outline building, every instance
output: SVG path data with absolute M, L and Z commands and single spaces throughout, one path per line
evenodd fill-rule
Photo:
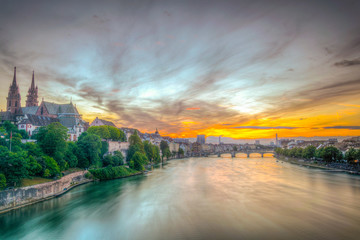
M 206 140 L 205 142 L 205 135 L 197 135 L 197 141 L 196 142 L 201 144 L 205 144 Z
M 89 125 L 92 126 L 102 126 L 104 125 L 109 126 L 116 127 L 114 123 L 113 122 L 102 119 L 99 119 L 97 116 L 96 119 Z
M 16 77 L 16 68 L 15 66 L 13 80 L 10 86 L 7 99 L 7 110 L 4 112 L 0 112 L 0 122 L 9 121 L 17 125 L 19 129 L 23 129 L 32 135 L 35 130 L 41 126 L 45 126 L 53 122 L 59 122 L 63 125 L 68 128 L 69 140 L 76 141 L 82 132 L 86 130 L 89 124 L 83 120 L 76 107 L 71 101 L 69 104 L 59 104 L 47 102 L 43 100 L 38 107 L 38 88 L 35 84 L 35 76 L 33 71 L 31 83 L 28 92 L 25 107 L 21 107 L 21 97 Z
M 60 121 L 56 118 L 53 118 L 44 116 L 40 116 L 31 114 L 25 114 L 24 118 L 21 121 L 18 125 L 18 129 L 20 130 L 24 130 L 29 134 L 27 135 L 32 136 L 37 130 L 40 127 L 46 126 L 54 122 L 58 122 Z
M 255 140 L 255 145 L 260 145 L 260 140 Z
M 189 139 L 185 138 L 173 138 L 173 141 L 176 143 L 189 143 L 190 142 Z

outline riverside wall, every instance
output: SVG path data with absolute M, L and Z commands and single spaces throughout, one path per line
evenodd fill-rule
M 52 198 L 62 194 L 71 188 L 78 185 L 91 181 L 84 176 L 87 171 L 80 171 L 82 172 L 77 172 L 63 176 L 61 179 L 54 181 L 35 185 L 8 190 L 0 191 L 0 213 L 1 213 L 24 206 Z

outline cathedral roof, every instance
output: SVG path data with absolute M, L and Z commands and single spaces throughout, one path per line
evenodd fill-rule
M 29 107 L 22 107 L 21 109 L 23 114 L 31 114 L 35 115 L 38 109 L 38 106 L 33 106 Z
M 31 124 L 34 126 L 46 126 L 54 122 L 58 122 L 59 120 L 55 118 L 53 118 L 46 116 L 42 116 L 31 114 L 26 114 L 26 115 L 22 121 L 18 124 Z
M 72 103 L 68 104 L 59 104 L 47 102 L 43 101 L 45 102 L 43 102 L 49 114 L 57 115 L 58 114 L 70 114 L 79 115 L 79 114 L 76 108 Z

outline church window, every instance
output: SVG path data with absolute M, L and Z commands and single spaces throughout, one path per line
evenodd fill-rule
M 41 115 L 43 115 L 43 107 L 41 107 Z
M 15 101 L 15 107 L 17 107 L 17 101 Z
M 11 105 L 11 101 L 9 101 L 9 108 Z

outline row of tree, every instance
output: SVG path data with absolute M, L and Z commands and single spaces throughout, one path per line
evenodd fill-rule
M 115 152 L 114 155 L 104 155 L 108 150 L 107 142 L 100 139 L 101 131 L 92 130 L 81 134 L 77 142 L 68 142 L 67 128 L 59 123 L 53 123 L 47 126 L 40 128 L 36 136 L 37 143 L 30 142 L 23 144 L 20 139 L 27 137 L 22 132 L 17 130 L 16 126 L 6 121 L 0 129 L 1 138 L 0 139 L 0 188 L 4 188 L 6 185 L 11 186 L 19 186 L 22 179 L 36 176 L 50 178 L 61 177 L 61 172 L 71 168 L 96 168 L 110 166 L 118 166 L 124 164 L 124 159 L 121 152 Z M 125 134 L 120 130 L 114 131 L 113 127 L 109 127 L 108 130 L 112 132 L 113 139 L 124 139 Z
M 297 147 L 291 149 L 277 148 L 275 150 L 276 154 L 281 155 L 288 157 L 300 158 L 311 159 L 318 158 L 316 159 L 321 159 L 327 162 L 331 162 L 340 161 L 344 159 L 349 163 L 354 163 L 360 159 L 360 149 L 356 150 L 357 149 L 351 148 L 346 151 L 344 155 L 340 150 L 333 146 L 317 148 L 311 145 L 305 148 L 301 148 Z

